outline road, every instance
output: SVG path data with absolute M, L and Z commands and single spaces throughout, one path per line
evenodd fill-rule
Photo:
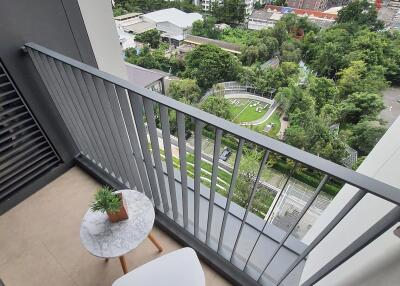
M 386 108 L 380 113 L 380 118 L 386 121 L 387 123 L 387 127 L 389 127 L 400 115 L 400 102 L 397 101 L 400 100 L 400 87 L 391 87 L 383 91 L 383 97 L 384 103 Z

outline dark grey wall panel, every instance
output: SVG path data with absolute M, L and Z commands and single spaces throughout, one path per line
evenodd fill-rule
M 48 92 L 36 70 L 29 56 L 21 51 L 21 47 L 28 41 L 34 41 L 97 68 L 97 65 L 80 11 L 77 0 L 18 0 L 12 1 L 0 0 L 0 58 L 13 81 L 46 135 L 56 150 L 64 164 L 57 166 L 55 170 L 42 176 L 33 183 L 22 188 L 18 195 L 14 195 L 4 203 L 0 202 L 0 212 L 3 212 L 47 183 L 54 178 L 56 174 L 60 174 L 73 164 L 73 158 L 78 152 L 74 142 L 54 104 L 49 98 Z
M 48 99 L 47 92 L 29 57 L 21 52 L 20 48 L 28 41 L 34 41 L 90 65 L 97 67 L 96 62 L 84 24 L 77 0 L 39 0 L 35 1 L 27 0 L 20 0 L 12 1 L 0 0 L 0 35 L 1 39 L 0 50 L 0 57 L 26 101 L 51 140 L 55 145 L 62 159 L 66 162 L 71 161 L 77 150 L 73 148 L 74 144 L 69 134 L 60 130 L 67 130 L 53 104 Z

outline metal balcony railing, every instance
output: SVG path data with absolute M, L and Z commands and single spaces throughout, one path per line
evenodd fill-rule
M 151 198 L 157 211 L 167 217 L 172 230 L 185 234 L 202 256 L 239 284 L 254 285 L 293 285 L 287 279 L 293 271 L 367 193 L 398 205 L 377 223 L 341 252 L 301 285 L 313 285 L 374 240 L 396 223 L 400 217 L 400 190 L 354 171 L 222 119 L 154 92 L 136 86 L 128 82 L 33 43 L 27 43 L 25 47 L 75 143 L 81 155 L 85 157 L 95 166 L 128 187 L 136 188 Z M 269 217 L 262 220 L 263 224 L 257 231 L 256 240 L 247 241 L 249 249 L 241 264 L 235 260 L 240 240 L 246 231 L 252 212 L 252 205 L 257 192 L 257 185 L 268 160 L 273 156 L 291 158 L 295 163 L 285 180 L 284 189 L 297 168 L 302 165 L 320 172 L 321 181 L 308 201 L 286 233 L 276 240 L 276 247 L 268 250 L 262 262 L 257 265 L 259 271 L 250 271 L 249 266 L 257 244 L 270 224 Z M 360 189 L 356 194 L 314 240 L 285 265 L 279 265 L 282 271 L 278 277 L 269 275 L 269 269 L 276 259 L 279 252 L 287 246 L 297 225 L 312 205 L 328 181 L 335 179 Z M 240 225 L 233 238 L 234 244 L 226 255 L 225 244 L 228 218 L 234 206 L 233 201 L 241 161 L 245 146 L 250 146 L 263 152 L 245 208 L 239 217 Z M 213 241 L 216 219 L 216 205 L 220 150 L 224 133 L 237 139 L 237 150 L 223 207 L 220 225 L 214 246 Z M 205 128 L 214 132 L 214 146 L 208 196 L 202 195 L 202 165 L 203 161 L 202 146 L 202 133 Z M 194 125 L 194 147 L 193 188 L 190 183 L 186 133 Z M 176 121 L 176 130 L 179 152 L 174 155 L 171 140 L 171 126 Z M 208 202 L 207 211 L 202 213 L 200 201 L 205 198 Z M 271 205 L 269 215 L 273 213 L 276 203 Z

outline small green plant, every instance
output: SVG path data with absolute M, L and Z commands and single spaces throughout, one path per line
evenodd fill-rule
M 107 186 L 103 186 L 96 192 L 95 197 L 95 201 L 92 202 L 90 208 L 93 212 L 98 211 L 102 212 L 117 213 L 120 209 L 121 205 L 121 201 L 120 197 L 115 194 L 111 188 Z

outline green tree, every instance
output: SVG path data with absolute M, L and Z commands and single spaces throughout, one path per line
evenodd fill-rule
M 152 29 L 142 33 L 135 36 L 135 40 L 145 44 L 148 44 L 151 48 L 155 49 L 159 47 L 161 40 L 161 34 L 158 30 L 154 29 Z
M 317 113 L 326 103 L 330 102 L 333 103 L 337 98 L 339 94 L 339 90 L 336 85 L 334 81 L 325 77 L 317 77 L 312 75 L 308 77 L 308 82 L 307 89 L 309 94 L 315 99 Z
M 378 14 L 376 9 L 373 3 L 371 3 L 366 0 L 356 0 L 349 3 L 349 4 L 339 11 L 337 19 L 336 18 L 337 23 L 349 23 L 362 26 L 366 26 L 371 29 L 376 30 L 383 29 L 384 25 L 383 21 L 377 19 Z
M 266 61 L 271 58 L 274 53 L 278 50 L 278 41 L 272 37 L 268 36 L 261 39 L 254 39 L 252 45 L 247 45 L 242 49 L 241 60 L 243 64 L 247 65 L 251 65 L 256 62 L 260 62 L 262 63 Z
M 281 46 L 280 57 L 281 61 L 293 62 L 298 63 L 301 59 L 302 52 L 298 42 L 296 42 L 292 40 L 288 40 L 283 42 Z
M 348 67 L 344 69 L 337 73 L 338 78 L 339 76 L 338 86 L 343 98 L 349 94 L 357 92 L 371 92 L 376 93 L 389 86 L 384 76 L 385 70 L 382 66 L 372 66 L 368 67 L 366 63 L 362 61 L 353 61 Z
M 216 83 L 235 80 L 237 79 L 240 65 L 238 59 L 234 56 L 218 47 L 211 45 L 201 45 L 190 52 L 185 56 L 186 65 L 186 69 L 182 76 L 189 78 L 195 79 L 202 90 L 205 90 L 211 87 Z
M 219 22 L 236 25 L 244 22 L 246 14 L 245 9 L 245 5 L 244 1 L 240 0 L 225 0 L 221 3 L 218 1 L 214 1 L 211 6 L 211 13 L 217 20 Z
M 213 95 L 208 97 L 200 104 L 200 108 L 205 111 L 227 120 L 232 120 L 233 118 L 233 114 L 231 110 L 232 106 L 232 105 L 228 100 L 221 96 L 217 96 Z
M 351 129 L 352 135 L 349 141 L 350 145 L 354 148 L 358 150 L 362 155 L 367 155 L 373 148 L 386 131 L 386 128 L 382 126 L 379 122 L 375 121 L 362 121 L 357 124 Z
M 192 26 L 192 28 L 191 33 L 196 36 L 201 36 L 214 39 L 218 39 L 220 36 L 220 32 L 219 30 L 215 28 L 216 20 L 214 17 L 210 16 L 206 16 L 201 20 L 195 21 Z
M 194 104 L 198 103 L 202 95 L 201 91 L 195 80 L 189 79 L 181 79 L 183 80 L 178 80 L 171 82 L 171 83 L 168 90 L 168 95 L 173 98 L 180 101 L 184 100 L 186 103 L 190 104 Z
M 376 118 L 380 111 L 384 109 L 384 104 L 381 95 L 373 93 L 363 92 L 358 92 L 352 94 L 345 100 L 340 103 L 340 107 L 341 118 L 342 122 L 356 124 L 364 119 L 370 119 L 374 120 Z

